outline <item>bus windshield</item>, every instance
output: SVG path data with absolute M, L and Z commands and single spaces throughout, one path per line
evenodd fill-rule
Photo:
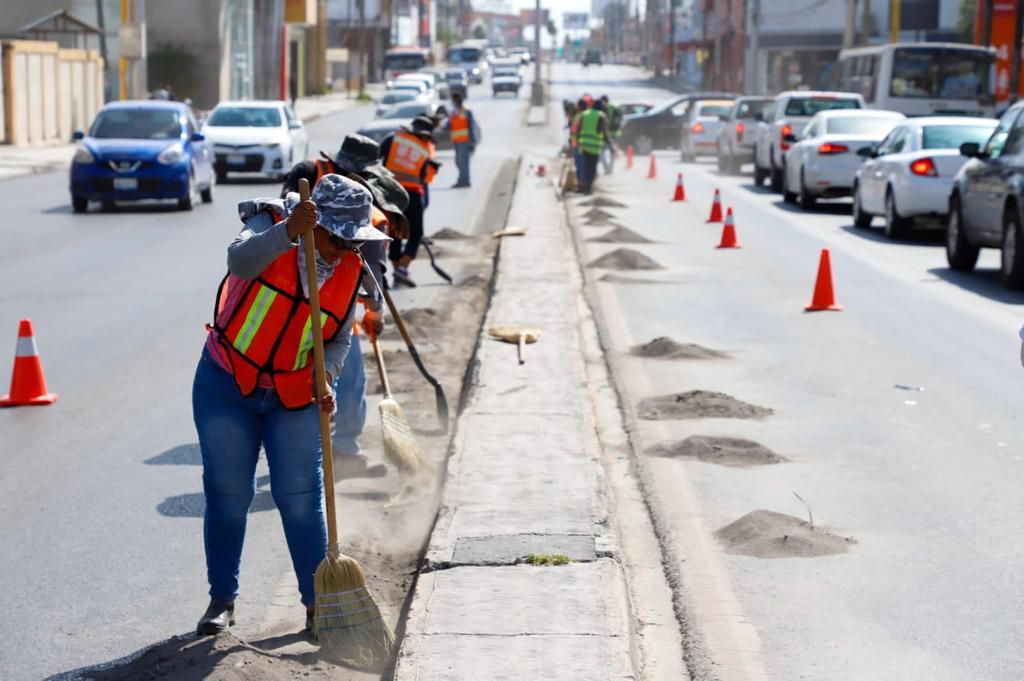
M 988 92 L 988 78 L 991 59 L 987 54 L 972 50 L 963 50 L 944 48 L 901 48 L 894 51 L 890 95 L 896 97 L 943 99 L 960 99 L 975 100 Z
M 414 71 L 424 67 L 427 63 L 425 55 L 418 53 L 395 53 L 385 55 L 385 68 L 389 70 L 400 71 Z

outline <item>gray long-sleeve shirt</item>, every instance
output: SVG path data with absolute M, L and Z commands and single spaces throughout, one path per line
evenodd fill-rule
M 242 229 L 227 248 L 227 262 L 229 273 L 244 279 L 254 279 L 277 258 L 297 245 L 288 239 L 285 221 L 274 223 L 269 213 L 262 210 L 246 221 Z M 339 375 L 351 343 L 351 334 L 344 331 L 352 326 L 357 306 L 353 306 L 348 316 L 341 324 L 341 331 L 330 341 L 324 343 L 325 367 L 331 378 Z M 374 260 L 383 261 L 384 241 L 364 243 L 360 250 L 378 282 L 383 282 L 383 274 L 375 271 Z M 374 302 L 379 310 L 381 293 L 364 271 L 361 285 L 367 298 Z M 377 257 L 375 251 L 381 251 Z

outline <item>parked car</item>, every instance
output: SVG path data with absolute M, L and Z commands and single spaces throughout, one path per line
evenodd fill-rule
M 214 153 L 214 167 L 218 181 L 222 181 L 231 173 L 253 173 L 280 179 L 296 163 L 305 159 L 308 154 L 308 137 L 303 125 L 285 101 L 227 101 L 217 105 L 206 120 L 203 130 Z
M 722 124 L 722 118 L 732 109 L 733 99 L 717 98 L 715 99 L 695 99 L 683 117 L 680 132 L 680 155 L 683 162 L 693 162 L 697 156 L 717 155 L 717 137 Z
M 898 239 L 913 227 L 917 218 L 945 219 L 954 178 L 968 159 L 959 153 L 961 145 L 972 142 L 980 147 L 990 137 L 998 122 L 994 119 L 967 117 L 936 116 L 909 119 L 898 125 L 877 147 L 867 150 L 867 159 L 857 170 L 853 192 L 853 216 L 855 227 L 870 227 L 873 216 L 880 215 L 884 218 L 886 236 Z
M 804 128 L 814 115 L 821 111 L 836 109 L 857 109 L 864 108 L 863 98 L 857 94 L 834 92 L 800 91 L 787 91 L 778 95 L 773 103 L 762 116 L 764 125 L 758 126 L 755 139 L 754 178 L 755 185 L 761 185 L 768 177 L 773 191 L 783 191 L 783 156 L 791 144 L 784 139 L 788 136 L 800 137 Z
M 955 177 L 950 197 L 946 231 L 947 260 L 951 268 L 961 271 L 974 270 L 981 247 L 1001 248 L 1001 281 L 1010 289 L 1024 289 L 1024 242 L 1022 210 L 1024 206 L 1024 115 L 1024 101 L 1010 107 L 1000 118 L 997 126 L 983 146 L 969 141 L 961 146 L 961 153 L 969 159 Z
M 630 115 L 624 117 L 619 144 L 624 147 L 632 145 L 637 154 L 646 154 L 655 149 L 663 149 L 678 146 L 680 139 L 680 130 L 683 118 L 693 100 L 719 98 L 734 98 L 736 94 L 721 92 L 697 92 L 677 96 L 661 103 L 643 113 Z
M 445 71 L 444 76 L 447 87 L 450 94 L 460 94 L 464 99 L 468 98 L 469 79 L 467 73 L 461 69 L 452 69 Z
M 785 137 L 791 145 L 784 158 L 783 198 L 787 202 L 796 202 L 803 209 L 811 209 L 819 198 L 837 198 L 850 195 L 856 172 L 865 158 L 864 153 L 869 152 L 897 125 L 906 118 L 898 112 L 857 110 L 824 111 L 814 116 L 799 139 L 792 135 Z
M 70 192 L 73 211 L 77 213 L 87 212 L 89 201 L 100 201 L 111 206 L 113 202 L 152 199 L 177 199 L 179 209 L 190 210 L 200 198 L 205 202 L 212 202 L 214 177 L 212 153 L 190 107 L 184 103 L 158 100 L 136 101 L 129 100 L 109 103 L 101 109 L 87 132 L 75 131 L 74 138 L 80 141 L 70 168 Z
M 419 115 L 426 115 L 439 119 L 447 114 L 446 106 L 420 102 L 415 102 L 396 105 L 377 118 L 361 127 L 357 132 L 379 142 L 385 137 L 403 127 L 411 124 L 413 118 Z M 434 133 L 435 141 L 439 148 L 450 144 L 450 132 L 439 128 Z
M 754 142 L 757 128 L 760 124 L 760 118 L 775 98 L 769 97 L 752 96 L 736 98 L 728 114 L 722 117 L 723 124 L 719 130 L 717 141 L 718 157 L 718 169 L 723 172 L 739 173 L 742 165 L 746 163 L 752 163 L 754 159 Z

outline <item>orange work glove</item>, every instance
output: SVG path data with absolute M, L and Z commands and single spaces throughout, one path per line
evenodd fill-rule
M 375 340 L 383 331 L 383 321 L 380 314 L 372 310 L 367 307 L 360 323 L 361 328 L 371 339 Z

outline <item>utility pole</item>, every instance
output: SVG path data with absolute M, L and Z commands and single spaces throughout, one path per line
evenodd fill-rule
M 890 0 L 890 43 L 898 43 L 901 27 L 901 0 Z
M 992 20 L 994 0 L 982 0 L 982 15 L 982 44 L 986 46 L 991 46 L 992 42 Z
M 751 63 L 749 91 L 753 94 L 761 94 L 760 75 L 760 58 L 759 51 L 761 15 L 761 0 L 752 0 L 750 49 L 751 53 Z
M 861 0 L 862 4 L 861 30 L 862 34 L 861 41 L 863 45 L 870 45 L 872 28 L 871 4 L 871 0 Z
M 843 48 L 848 49 L 854 47 L 854 42 L 856 18 L 856 0 L 846 0 L 846 10 L 844 30 L 843 41 Z
M 676 52 L 676 16 L 677 0 L 670 0 L 669 7 L 669 17 L 670 71 L 674 80 L 678 75 Z
M 541 0 L 536 0 L 535 5 L 534 27 L 535 71 L 535 75 L 531 95 L 531 103 L 535 106 L 542 106 L 545 102 L 544 87 L 542 79 L 542 62 L 543 60 L 541 48 Z

